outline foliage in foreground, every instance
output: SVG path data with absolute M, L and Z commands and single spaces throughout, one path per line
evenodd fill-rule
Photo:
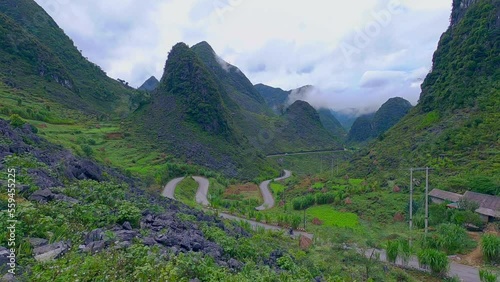
M 493 234 L 485 234 L 481 239 L 481 249 L 485 260 L 491 263 L 498 263 L 500 260 L 500 237 L 496 236 Z
M 417 257 L 420 265 L 423 267 L 429 268 L 433 273 L 440 275 L 445 275 L 449 267 L 449 262 L 448 258 L 445 253 L 432 249 L 423 249 L 417 253 Z

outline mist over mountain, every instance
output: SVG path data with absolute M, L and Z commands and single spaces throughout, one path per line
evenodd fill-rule
M 396 97 L 390 99 L 381 106 L 375 113 L 363 115 L 357 118 L 350 129 L 348 137 L 348 141 L 359 142 L 370 140 L 379 136 L 388 130 L 403 118 L 410 110 L 413 106 L 406 100 L 400 97 Z
M 378 173 L 382 170 L 401 167 L 431 166 L 435 168 L 433 173 L 444 177 L 447 188 L 461 191 L 471 185 L 490 192 L 499 191 L 498 169 L 493 163 L 498 162 L 498 142 L 500 103 L 500 71 L 499 64 L 500 20 L 498 16 L 500 9 L 500 0 L 454 0 L 450 26 L 442 36 L 434 56 L 432 72 L 428 74 L 423 83 L 420 101 L 406 116 L 361 154 L 361 158 L 356 163 L 356 169 L 368 173 Z M 482 186 L 474 182 L 479 174 L 482 182 L 490 184 Z

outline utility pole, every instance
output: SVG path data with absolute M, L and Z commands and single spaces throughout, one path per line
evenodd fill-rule
M 332 155 L 331 164 L 331 177 L 333 180 L 333 174 L 334 160 Z
M 306 229 L 306 209 L 304 209 L 304 217 L 303 221 L 304 227 L 304 232 Z
M 410 230 L 410 247 L 411 245 L 411 233 L 413 225 L 413 206 L 412 208 L 413 200 L 413 172 L 416 171 L 420 171 L 425 170 L 426 172 L 425 201 L 425 233 L 427 236 L 428 230 L 428 209 L 429 177 L 429 170 L 432 168 L 426 167 L 424 168 L 410 168 L 410 208 L 409 206 L 410 212 L 410 220 L 409 224 Z
M 428 231 L 428 187 L 429 173 L 429 169 L 430 168 L 426 167 L 426 184 L 425 201 L 425 235 L 427 235 Z
M 409 216 L 409 223 L 410 235 L 410 239 L 409 244 L 411 248 L 412 245 L 412 231 L 413 221 L 412 223 L 413 217 L 413 168 L 410 168 L 410 194 L 409 211 L 410 215 Z

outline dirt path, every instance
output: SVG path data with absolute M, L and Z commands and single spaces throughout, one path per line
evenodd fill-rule
M 275 203 L 275 201 L 269 189 L 269 185 L 271 181 L 272 180 L 268 180 L 263 182 L 259 185 L 259 187 L 264 200 L 264 202 L 261 206 L 257 207 L 256 206 L 256 210 L 263 210 L 268 209 L 274 207 Z M 274 179 L 274 181 L 278 181 L 283 180 L 290 177 L 291 175 L 291 171 L 285 170 L 284 171 L 284 175 L 281 177 Z

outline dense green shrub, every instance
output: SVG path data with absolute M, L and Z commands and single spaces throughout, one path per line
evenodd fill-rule
M 80 146 L 82 151 L 83 152 L 85 156 L 89 157 L 93 155 L 94 152 L 93 151 L 92 147 L 88 146 L 90 145 L 84 144 Z
M 417 253 L 419 264 L 423 267 L 428 267 L 433 273 L 441 275 L 445 275 L 449 267 L 449 261 L 447 255 L 444 253 L 434 249 L 424 249 Z
M 387 243 L 386 250 L 387 260 L 392 263 L 394 263 L 396 262 L 399 250 L 399 242 L 395 240 L 389 240 Z
M 334 202 L 335 200 L 335 196 L 337 196 L 333 193 L 318 193 L 317 195 L 316 193 L 315 200 L 316 204 L 320 205 L 323 204 L 330 204 Z
M 141 210 L 131 203 L 127 201 L 123 201 L 118 205 L 118 210 L 117 223 L 122 224 L 127 221 L 134 227 L 139 227 L 139 223 L 141 216 Z
M 479 269 L 479 274 L 481 282 L 497 282 L 498 277 L 499 276 L 492 272 L 490 272 L 486 270 L 481 269 L 480 271 Z
M 498 263 L 500 260 L 500 237 L 497 236 L 493 234 L 485 234 L 481 239 L 481 249 L 484 257 L 486 261 L 494 263 Z
M 445 252 L 449 254 L 462 253 L 473 246 L 474 242 L 467 234 L 465 229 L 455 224 L 446 223 L 440 225 L 436 228 L 436 232 L 432 234 L 432 237 L 427 239 L 429 246 Z
M 20 115 L 16 114 L 12 114 L 10 117 L 10 124 L 14 127 L 20 127 L 24 125 L 25 123 L 25 122 L 21 117 Z
M 293 199 L 292 204 L 294 210 L 302 210 L 312 206 L 315 204 L 315 198 L 311 195 L 306 195 L 308 196 L 297 197 Z

